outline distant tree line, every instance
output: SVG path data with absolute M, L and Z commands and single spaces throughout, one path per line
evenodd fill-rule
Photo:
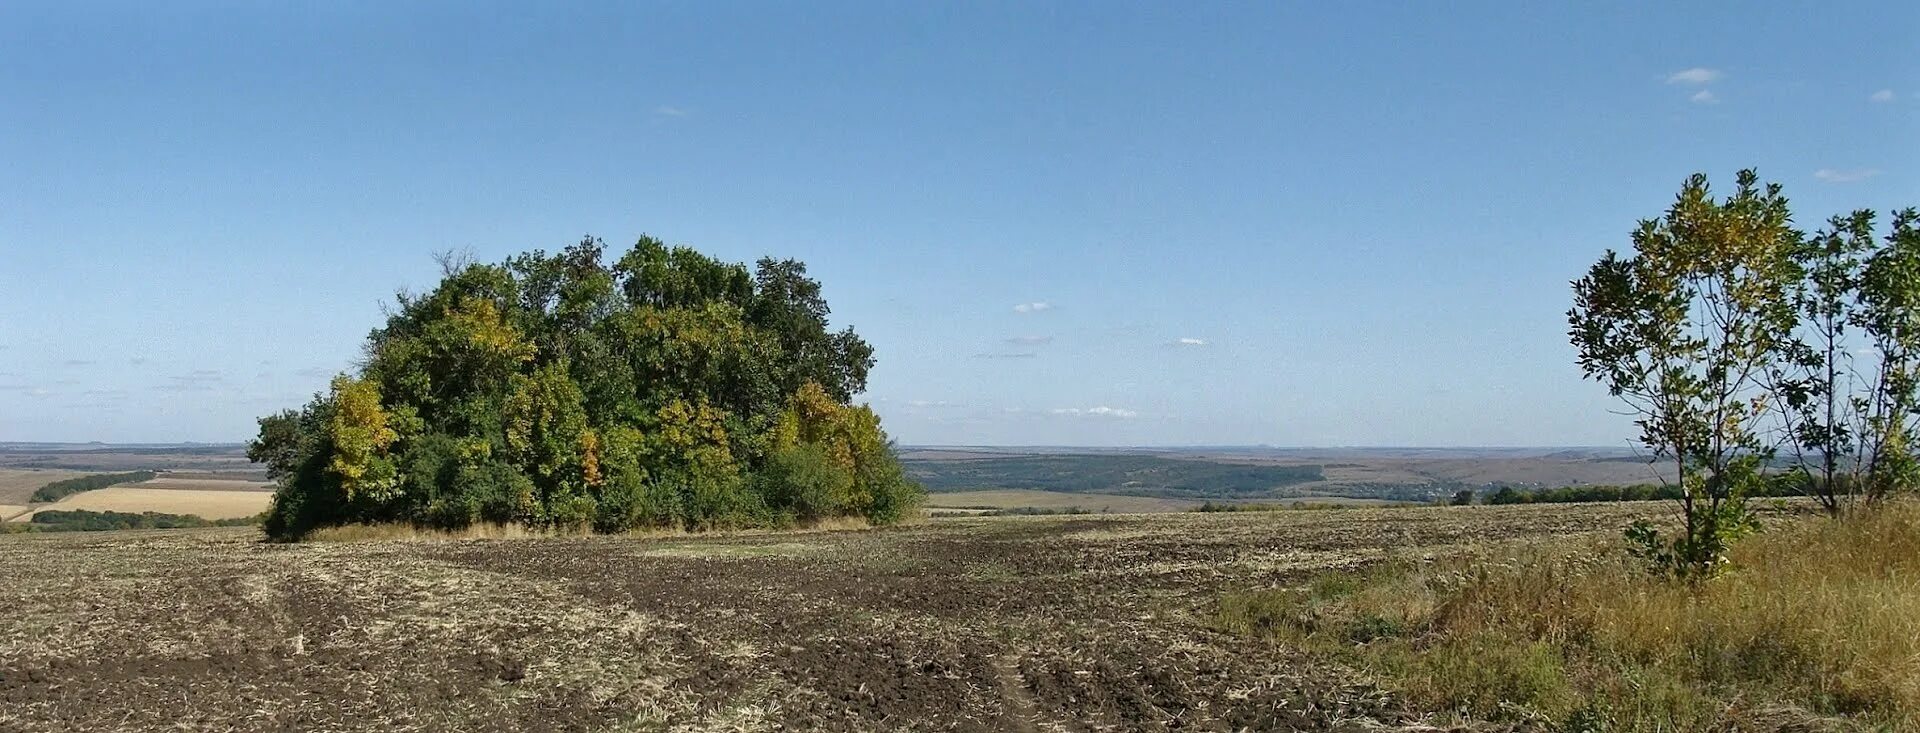
M 156 475 L 153 471 L 137 471 L 123 473 L 95 474 L 51 482 L 39 488 L 32 495 L 29 501 L 39 503 L 56 502 L 70 495 L 126 483 L 135 483 L 150 480 Z
M 874 350 L 850 329 L 830 331 L 821 287 L 797 260 L 761 259 L 753 270 L 647 237 L 609 264 L 601 241 L 588 239 L 552 255 L 537 250 L 491 265 L 444 257 L 442 281 L 425 295 L 401 295 L 384 325 L 368 336 L 363 364 L 303 407 L 263 418 L 248 453 L 279 485 L 264 527 L 273 538 L 295 539 L 318 527 L 351 523 L 405 522 L 444 529 L 485 522 L 614 532 L 643 527 L 707 528 L 776 525 L 854 515 L 880 524 L 899 520 L 922 493 L 903 471 L 875 413 L 850 401 L 865 389 Z
M 110 511 L 68 510 L 43 510 L 33 515 L 29 522 L 34 531 L 96 531 L 142 529 L 163 529 L 250 525 L 260 522 L 259 517 L 213 520 L 208 520 L 196 515 L 183 515 L 152 512 L 133 513 Z
M 1550 503 L 1571 503 L 1670 500 L 1678 500 L 1684 497 L 1681 487 L 1669 484 L 1639 484 L 1635 485 L 1589 485 L 1539 489 L 1517 489 L 1511 486 L 1503 486 L 1484 496 L 1483 503 L 1492 505 Z M 1797 484 L 1777 481 L 1756 488 L 1749 497 L 1783 497 L 1798 496 L 1802 493 Z M 1472 503 L 1470 491 L 1464 502 L 1457 495 L 1453 504 Z

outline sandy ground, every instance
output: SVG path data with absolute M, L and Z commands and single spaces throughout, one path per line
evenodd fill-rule
M 238 518 L 255 515 L 267 509 L 272 497 L 271 493 L 259 491 L 208 490 L 146 487 L 142 485 L 112 487 L 74 494 L 56 503 L 33 505 L 33 513 L 49 510 L 78 510 L 191 514 L 210 520 Z M 16 521 L 25 521 L 29 517 L 21 516 Z
M 22 505 L 0 504 L 0 521 L 6 521 L 11 519 L 28 511 L 29 507 Z

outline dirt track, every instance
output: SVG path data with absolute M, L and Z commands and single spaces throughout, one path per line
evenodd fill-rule
M 1466 542 L 1616 529 L 1653 506 L 1618 505 L 949 520 L 890 530 L 650 539 L 610 538 L 266 545 L 240 530 L 0 537 L 0 564 L 9 569 L 0 604 L 0 730 L 126 729 L 353 730 L 1248 730 L 1396 728 L 1414 719 L 1348 671 L 1317 666 L 1286 649 L 1217 635 L 1205 626 L 1220 591 L 1296 583 L 1322 569 Z

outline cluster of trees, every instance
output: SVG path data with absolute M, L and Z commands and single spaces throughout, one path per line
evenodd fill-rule
M 860 516 L 877 523 L 896 521 L 923 493 L 903 472 L 875 413 L 850 401 L 865 388 L 874 350 L 850 329 L 830 332 L 820 286 L 797 260 L 761 259 L 753 270 L 646 237 L 609 265 L 601 241 L 588 239 L 552 255 L 536 250 L 490 266 L 445 256 L 442 281 L 426 295 L 400 295 L 385 324 L 369 336 L 359 373 L 339 376 L 305 407 L 262 418 L 248 457 L 264 464 L 279 487 L 265 527 L 274 538 L 298 538 L 315 527 L 362 522 L 407 522 L 448 529 L 485 521 L 612 532 L 642 527 L 704 528 L 773 525 L 838 516 Z
M 96 531 L 138 529 L 162 529 L 228 526 L 243 526 L 257 523 L 259 519 L 255 517 L 233 519 L 209 520 L 196 515 L 183 515 L 154 512 L 131 513 L 127 512 L 76 510 L 66 511 L 48 510 L 35 513 L 29 521 L 34 531 Z
M 1691 177 L 1664 216 L 1639 222 L 1630 256 L 1610 251 L 1573 285 L 1575 301 L 1567 316 L 1580 367 L 1631 408 L 1644 445 L 1669 462 L 1686 523 L 1680 535 L 1669 538 L 1642 524 L 1628 533 L 1651 559 L 1682 574 L 1710 573 L 1724 561 L 1727 544 L 1756 526 L 1744 499 L 1752 495 L 1792 491 L 1814 495 L 1832 512 L 1873 505 L 1914 486 L 1920 472 L 1920 257 L 1920 213 L 1910 209 L 1894 213 L 1888 233 L 1877 236 L 1872 210 L 1832 218 L 1814 234 L 1798 230 L 1779 184 L 1763 185 L 1751 170 L 1740 172 L 1733 194 L 1715 198 L 1704 176 Z
M 1534 490 L 1519 490 L 1509 486 L 1502 486 L 1484 497 L 1484 503 L 1492 505 L 1547 503 L 1572 503 L 1671 500 L 1683 500 L 1684 494 L 1679 484 L 1658 484 L 1569 486 Z M 1756 487 L 1747 496 L 1785 497 L 1802 495 L 1803 487 L 1791 482 L 1771 481 Z
M 151 471 L 136 471 L 127 473 L 94 474 L 51 482 L 39 488 L 32 495 L 29 501 L 38 503 L 55 502 L 73 494 L 110 487 L 118 484 L 143 482 L 152 479 L 156 474 Z

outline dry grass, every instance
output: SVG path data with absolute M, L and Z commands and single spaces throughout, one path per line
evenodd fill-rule
M 268 508 L 272 495 L 266 492 L 202 490 L 118 486 L 71 495 L 56 503 L 35 505 L 34 512 L 53 510 L 77 510 L 190 514 L 211 520 L 241 518 L 256 515 Z
M 0 504 L 0 521 L 7 521 L 28 511 L 29 507 L 24 505 Z
M 996 509 L 1027 508 L 1058 510 L 1076 507 L 1091 512 L 1130 513 L 1156 513 L 1185 511 L 1202 503 L 1197 501 L 1089 493 L 1076 493 L 1036 490 L 1010 489 L 935 493 L 928 496 L 926 506 L 929 510 L 960 508 L 989 507 Z
M 1308 588 L 1227 596 L 1217 620 L 1227 630 L 1291 640 L 1341 656 L 1373 670 L 1428 709 L 1549 724 L 1570 729 L 1639 730 L 1773 729 L 1781 726 L 1920 730 L 1920 507 L 1901 506 L 1843 521 L 1803 518 L 1784 521 L 1735 548 L 1735 571 L 1699 586 L 1655 578 L 1625 555 L 1617 542 L 1537 544 L 1434 563 L 1389 562 L 1362 574 L 1327 575 Z
M 8 469 L 0 469 L 0 504 L 15 505 L 23 505 L 29 503 L 29 499 L 36 490 L 51 482 L 84 476 L 84 472 L 36 469 Z

